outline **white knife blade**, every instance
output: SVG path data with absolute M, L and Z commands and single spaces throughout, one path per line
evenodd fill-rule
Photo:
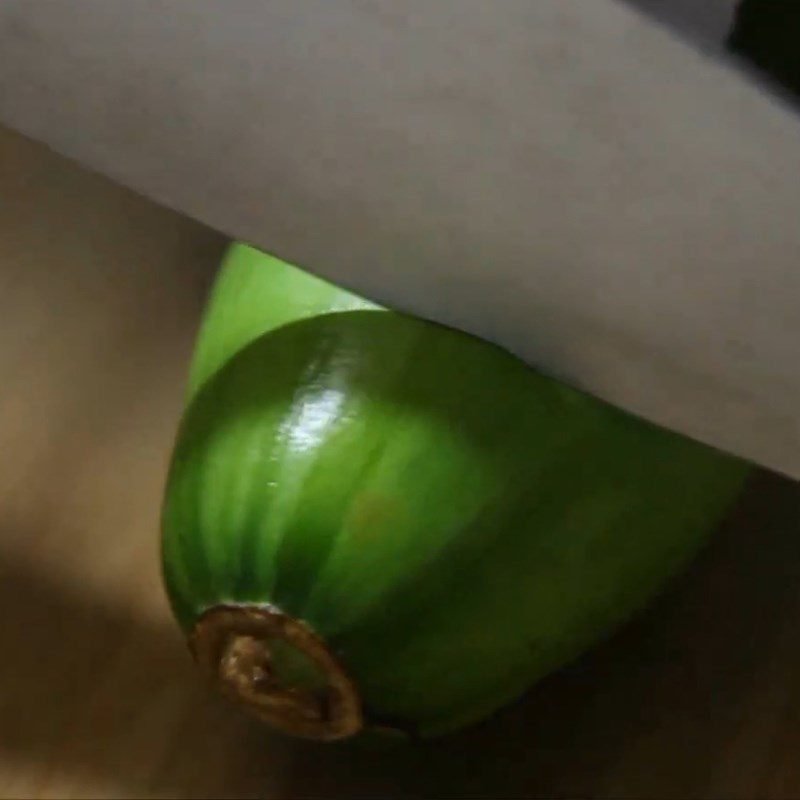
M 800 474 L 800 132 L 799 117 L 726 65 L 703 55 L 628 7 L 609 0 L 463 0 L 437 3 L 426 0 L 282 0 L 222 3 L 208 0 L 84 0 L 79 4 L 33 0 L 6 0 L 0 8 L 0 120 L 161 202 L 382 302 L 498 342 L 544 371 L 653 421 L 797 478 Z

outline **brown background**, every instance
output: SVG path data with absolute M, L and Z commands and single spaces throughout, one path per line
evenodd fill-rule
M 224 243 L 217 235 L 91 175 L 15 135 L 0 131 L 0 797 L 384 797 L 799 798 L 800 783 L 800 487 L 771 475 L 757 475 L 732 518 L 689 572 L 675 582 L 654 607 L 597 651 L 540 685 L 518 705 L 477 729 L 427 747 L 363 751 L 349 747 L 297 745 L 270 734 L 208 694 L 195 673 L 165 606 L 158 574 L 158 510 L 166 463 L 180 407 L 185 369 L 202 304 Z

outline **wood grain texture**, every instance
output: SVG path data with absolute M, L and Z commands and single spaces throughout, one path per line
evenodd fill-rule
M 381 750 L 291 743 L 262 729 L 205 691 L 167 612 L 158 569 L 158 513 L 166 463 L 181 404 L 188 357 L 204 299 L 224 242 L 214 234 L 127 192 L 14 135 L 0 133 L 0 797 L 17 797 L 379 797 L 798 798 L 800 788 L 800 488 L 769 474 L 756 475 L 735 513 L 696 563 L 645 614 L 587 657 L 537 687 L 523 701 L 482 726 L 433 745 Z

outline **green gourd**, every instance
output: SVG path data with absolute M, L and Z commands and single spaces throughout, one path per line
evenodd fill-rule
M 439 735 L 482 718 L 523 693 L 531 684 L 581 653 L 640 609 L 706 540 L 737 493 L 749 467 L 732 457 L 629 415 L 534 371 L 500 348 L 461 332 L 378 307 L 250 247 L 234 244 L 226 257 L 207 311 L 191 370 L 189 398 L 172 459 L 163 510 L 163 567 L 171 605 L 199 664 L 223 693 L 286 733 L 320 739 L 341 739 L 370 728 L 390 728 L 422 736 Z

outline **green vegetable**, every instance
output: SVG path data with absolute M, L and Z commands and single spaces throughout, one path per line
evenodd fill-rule
M 524 692 L 530 684 L 576 656 L 639 609 L 706 539 L 737 492 L 748 469 L 742 462 L 637 419 L 539 374 L 503 350 L 463 333 L 379 308 L 250 248 L 235 245 L 226 259 L 201 333 L 191 377 L 191 397 L 175 447 L 163 512 L 163 570 L 174 613 L 188 635 L 196 659 L 225 694 L 286 732 L 327 740 L 349 736 L 366 726 L 386 726 L 423 735 L 437 735 L 481 718 Z

